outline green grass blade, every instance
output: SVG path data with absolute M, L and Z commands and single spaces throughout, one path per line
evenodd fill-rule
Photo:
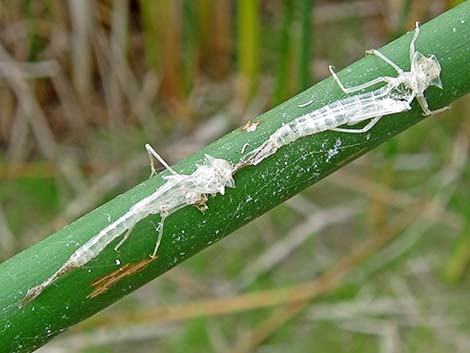
M 289 89 L 289 75 L 291 71 L 290 63 L 290 59 L 292 55 L 292 25 L 294 18 L 294 9 L 296 4 L 294 0 L 283 0 L 283 17 L 279 50 L 279 65 L 277 74 L 276 87 L 274 93 L 274 103 L 279 104 L 287 98 Z
M 257 80 L 259 72 L 259 57 L 260 35 L 260 7 L 259 0 L 239 0 L 237 3 L 237 46 L 238 66 L 240 81 L 242 99 L 249 100 L 257 84 Z
M 313 28 L 311 22 L 312 15 L 313 15 L 312 11 L 314 3 L 314 0 L 300 0 L 301 4 L 300 9 L 301 35 L 300 57 L 299 70 L 299 89 L 303 90 L 309 87 L 311 83 L 310 63 L 312 59 L 312 51 L 311 49 L 312 45 L 313 33 L 312 34 Z

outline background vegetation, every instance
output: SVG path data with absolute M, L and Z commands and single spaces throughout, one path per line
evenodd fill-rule
M 377 47 L 414 26 L 414 20 L 426 21 L 456 4 L 448 1 L 398 1 L 235 1 L 135 1 L 18 1 L 1 3 L 0 90 L 0 258 L 5 259 L 147 177 L 148 171 L 142 145 L 149 141 L 171 161 L 178 160 L 327 75 L 328 62 L 342 67 L 362 56 L 364 48 Z M 470 129 L 468 96 L 452 106 L 453 110 L 425 121 L 210 248 L 97 316 L 78 326 L 43 348 L 42 352 L 90 352 L 213 351 L 228 352 L 259 351 L 392 352 L 400 351 L 469 352 L 470 308 L 465 304 L 470 284 L 468 273 L 470 245 L 469 168 L 466 162 Z M 273 309 L 255 309 L 276 295 L 269 289 L 297 285 L 299 294 L 309 290 L 301 284 L 334 280 L 339 290 L 329 291 L 314 303 L 279 306 Z M 382 252 L 371 239 L 394 239 Z M 258 301 L 237 294 L 256 290 L 261 294 Z M 231 294 L 232 300 L 215 299 Z M 349 277 L 337 276 L 347 269 Z M 370 261 L 359 261 L 358 254 Z

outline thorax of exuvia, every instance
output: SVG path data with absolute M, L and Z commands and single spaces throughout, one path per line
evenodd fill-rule
M 418 78 L 414 73 L 410 72 L 403 72 L 397 77 L 399 80 L 400 84 L 414 92 L 418 92 L 420 88 L 420 86 Z

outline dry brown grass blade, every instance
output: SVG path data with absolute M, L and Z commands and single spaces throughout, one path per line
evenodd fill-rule
M 66 3 L 68 4 L 72 30 L 71 47 L 72 73 L 73 82 L 82 103 L 89 102 L 92 93 L 91 84 L 92 80 L 91 55 L 91 51 L 90 36 L 93 31 L 93 2 L 78 0 L 70 0 Z
M 25 119 L 31 127 L 34 135 L 42 152 L 46 158 L 54 160 L 57 153 L 57 146 L 52 132 L 49 126 L 45 115 L 30 88 L 24 74 L 10 55 L 1 44 L 0 47 L 0 58 L 5 62 L 0 67 L 0 73 L 8 82 L 15 94 L 21 107 L 22 114 L 18 115 Z
M 126 49 L 128 25 L 128 0 L 116 0 L 113 2 L 112 13 L 112 23 L 110 39 L 110 73 L 108 80 L 110 99 L 109 113 L 110 119 L 114 126 L 121 127 L 124 121 L 124 110 L 122 104 L 123 93 L 119 84 L 119 72 L 123 71 L 126 65 Z

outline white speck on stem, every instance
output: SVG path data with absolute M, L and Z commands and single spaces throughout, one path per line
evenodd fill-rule
M 327 153 L 327 157 L 326 162 L 330 162 L 330 161 L 332 158 L 333 157 L 339 153 L 339 147 L 341 146 L 342 142 L 339 138 L 336 141 L 334 146 L 332 147 L 334 148 L 329 149 Z
M 298 104 L 298 107 L 301 108 L 305 107 L 313 103 L 313 99 L 310 100 L 304 103 L 300 104 Z

